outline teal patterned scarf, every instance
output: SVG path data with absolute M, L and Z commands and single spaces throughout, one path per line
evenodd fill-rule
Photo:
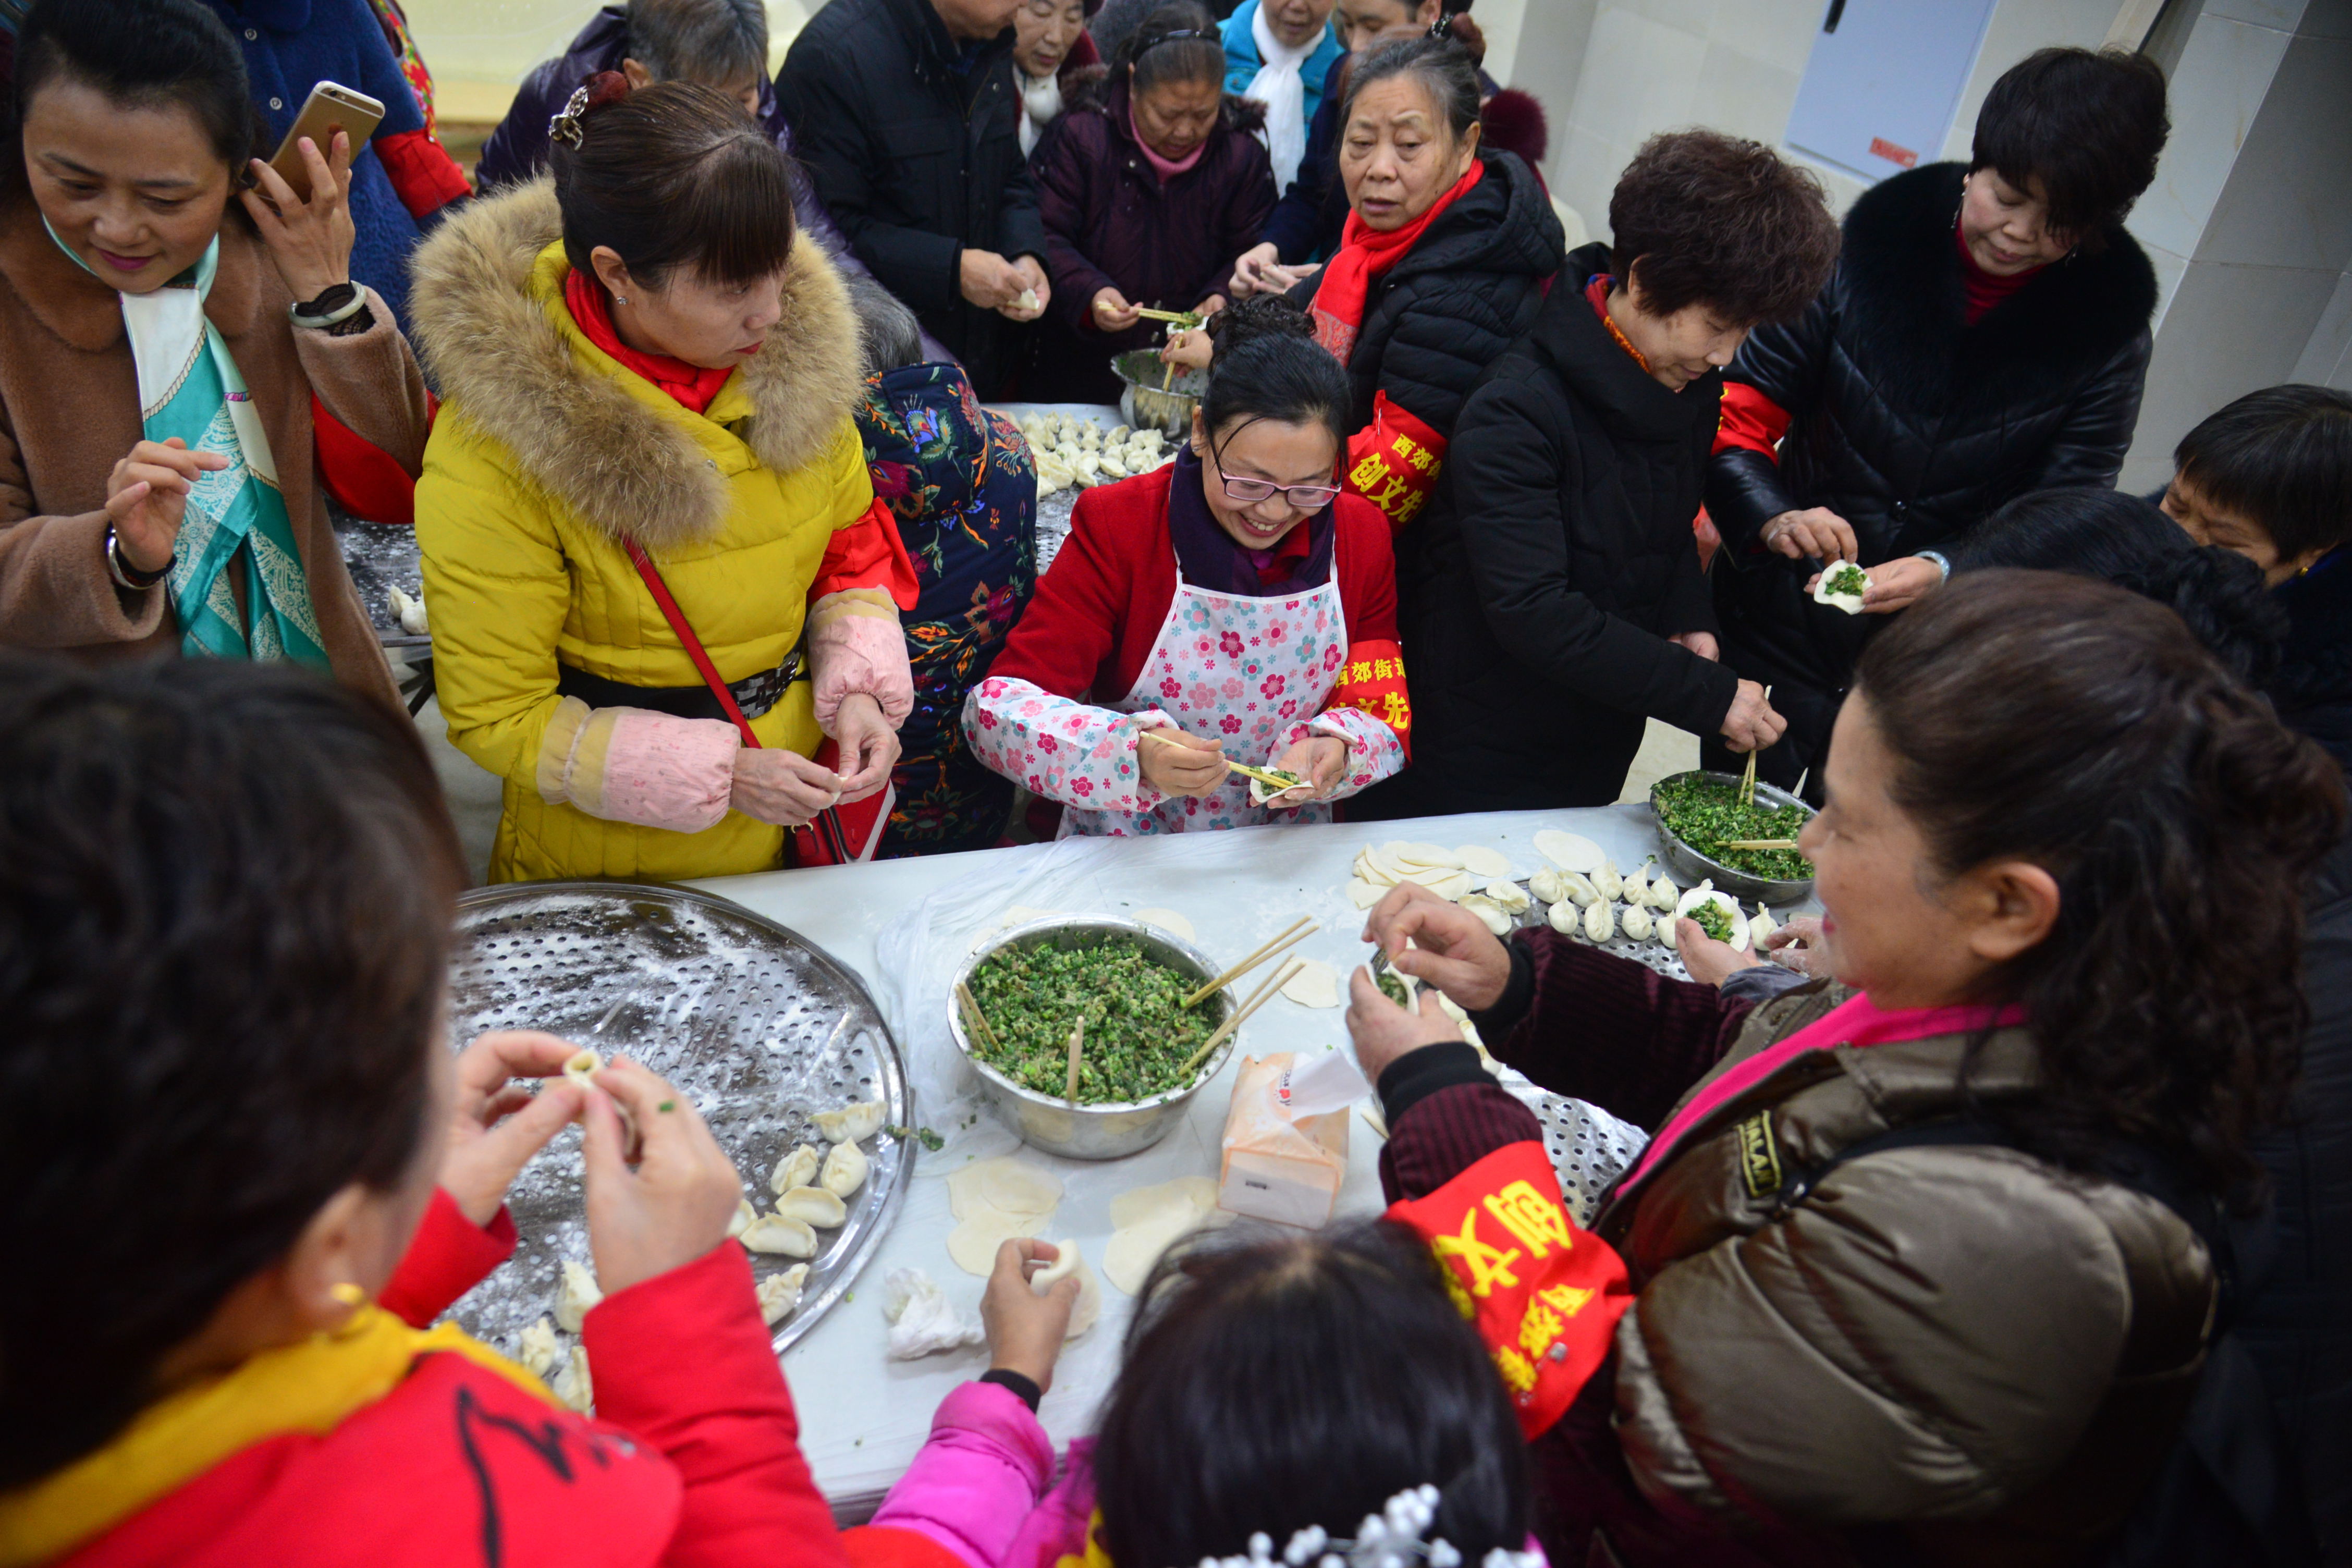
M 192 450 L 216 452 L 230 459 L 227 468 L 202 475 L 187 500 L 168 585 L 186 656 L 299 663 L 323 670 L 330 667 L 263 423 L 220 332 L 203 310 L 218 268 L 217 236 L 194 268 L 146 295 L 119 295 L 136 368 L 145 437 L 159 444 L 177 436 Z M 250 620 L 236 603 L 232 573 L 243 574 Z M 98 275 L 51 230 L 51 237 L 83 270 Z

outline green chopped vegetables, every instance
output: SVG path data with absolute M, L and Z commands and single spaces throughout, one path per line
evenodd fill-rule
M 1811 814 L 1799 805 L 1773 807 L 1762 802 L 1743 804 L 1734 784 L 1691 774 L 1667 780 L 1654 788 L 1653 802 L 1661 825 L 1699 854 L 1734 870 L 1756 877 L 1782 880 L 1801 880 L 1813 876 L 1811 864 L 1795 850 L 1747 850 L 1725 848 L 1726 840 L 1794 839 Z
M 1732 940 L 1731 919 L 1722 905 L 1711 898 L 1693 907 L 1688 917 L 1696 922 L 1707 936 L 1718 942 L 1728 942 Z
M 1869 588 L 1869 580 L 1865 572 L 1857 563 L 1847 562 L 1831 569 L 1826 579 L 1826 591 L 1836 594 L 1861 595 Z
M 967 1029 L 973 1057 L 1021 1087 L 1061 1100 L 1066 1090 L 1070 1036 L 1081 1016 L 1086 1024 L 1076 1102 L 1084 1105 L 1135 1102 L 1189 1086 L 1180 1070 L 1223 1018 L 1216 999 L 1188 1011 L 1181 1004 L 1200 982 L 1147 954 L 1134 941 L 1117 937 L 1092 947 L 1071 951 L 1053 946 L 1000 950 L 974 970 L 969 984 L 997 1045 Z
M 1384 969 L 1377 976 L 1377 983 L 1383 993 L 1399 1007 L 1410 1009 L 1412 1005 L 1408 990 L 1402 979 L 1391 971 Z
M 928 1127 L 910 1127 L 896 1124 L 887 1124 L 881 1130 L 884 1134 L 902 1141 L 911 1139 L 919 1142 L 927 1151 L 936 1152 L 944 1147 L 943 1137 Z

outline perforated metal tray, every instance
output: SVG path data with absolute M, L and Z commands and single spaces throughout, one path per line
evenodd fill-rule
M 823 1144 L 810 1116 L 860 1100 L 881 1100 L 887 1125 L 911 1125 L 911 1102 L 903 1063 L 883 1016 L 854 973 L 803 937 L 727 900 L 688 889 L 580 881 L 478 889 L 460 897 L 452 976 L 452 1039 L 461 1045 L 490 1028 L 540 1028 L 640 1062 L 690 1096 L 743 1177 L 746 1194 L 764 1207 L 772 1168 L 798 1142 Z M 520 1331 L 551 1309 L 564 1259 L 589 1264 L 578 1127 L 566 1129 L 520 1173 L 509 1200 L 521 1238 L 516 1255 L 457 1303 L 454 1313 L 470 1333 L 511 1352 Z M 849 1289 L 898 1210 L 912 1169 L 913 1143 L 882 1132 L 865 1142 L 872 1167 L 841 1228 L 822 1232 L 799 1309 L 774 1327 L 779 1353 L 809 1331 Z M 776 1274 L 798 1260 L 752 1254 L 756 1275 Z

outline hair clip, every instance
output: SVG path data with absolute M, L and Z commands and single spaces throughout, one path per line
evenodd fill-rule
M 1368 1516 L 1360 1523 L 1353 1540 L 1333 1538 L 1320 1526 L 1297 1531 L 1277 1555 L 1270 1537 L 1261 1531 L 1250 1538 L 1247 1555 L 1203 1559 L 1197 1568 L 1463 1568 L 1464 1556 L 1443 1539 L 1423 1540 L 1434 1520 L 1442 1494 L 1435 1486 L 1426 1485 L 1403 1490 L 1389 1500 L 1381 1513 Z M 1488 1552 L 1478 1568 L 1548 1568 L 1540 1551 L 1517 1552 L 1498 1548 Z
M 1221 41 L 1220 35 L 1196 28 L 1182 28 L 1158 35 L 1146 41 L 1138 51 L 1138 57 L 1165 44 L 1191 39 Z
M 551 119 L 547 132 L 551 142 L 560 141 L 576 151 L 583 142 L 580 118 L 588 109 L 590 95 L 588 88 L 584 83 L 573 91 L 562 111 Z

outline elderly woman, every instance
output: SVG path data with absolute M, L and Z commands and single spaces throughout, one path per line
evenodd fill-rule
M 2040 488 L 2113 484 L 2132 436 L 2150 349 L 2156 276 L 2122 219 L 2153 178 L 2168 129 L 2164 75 L 2143 56 L 2049 48 L 2014 66 L 1995 83 L 1978 117 L 1970 162 L 1937 163 L 1890 177 L 1863 195 L 1846 217 L 1841 261 L 1828 286 L 1801 320 L 1756 331 L 1730 369 L 1706 503 L 1725 543 L 1715 578 L 1726 660 L 1770 684 L 1790 729 L 1759 761 L 1759 775 L 1788 788 L 1820 763 L 1842 694 L 1871 624 L 1811 599 L 1806 584 L 1819 566 L 1851 560 L 1865 567 L 1943 546 L 2010 499 Z M 1710 742 L 1709 766 L 1737 766 L 1744 760 Z
M 1278 188 L 1286 188 L 1297 174 L 1306 150 L 1308 129 L 1315 120 L 1332 71 L 1344 51 L 1331 16 L 1335 0 L 1245 0 L 1224 21 L 1221 38 L 1227 65 L 1226 89 L 1265 106 L 1267 143 Z
M 1781 728 L 1759 683 L 1717 661 L 1715 613 L 1693 531 L 1717 425 L 1723 370 L 1751 327 L 1801 313 L 1834 265 L 1839 237 L 1818 182 L 1761 145 L 1702 131 L 1654 137 L 1622 174 L 1610 206 L 1613 245 L 1592 244 L 1569 255 L 1569 286 L 1553 289 L 1530 335 L 1496 364 L 1456 422 L 1446 504 L 1423 524 L 1422 612 L 1404 627 L 1423 699 L 1415 768 L 1383 787 L 1374 811 L 1402 815 L 1604 805 L 1616 800 L 1651 716 L 1745 750 L 1769 744 Z
M 886 510 L 877 512 L 852 412 L 859 392 L 858 328 L 839 278 L 816 246 L 795 242 L 786 158 L 730 98 L 698 84 L 660 83 L 632 93 L 616 72 L 583 87 L 557 123 L 554 179 L 476 204 L 419 253 L 419 339 L 448 399 L 427 453 L 417 515 L 443 708 L 457 745 L 506 782 L 492 879 L 698 877 L 768 868 L 782 860 L 787 830 L 825 817 L 824 858 L 842 858 L 835 807 L 877 796 L 887 781 L 911 690 L 895 599 L 912 600 L 912 575 Z
M 1015 43 L 1013 51 L 1014 82 L 1021 99 L 1020 144 L 1024 156 L 1034 154 L 1045 131 L 1061 116 L 1066 106 L 1066 88 L 1074 75 L 1101 63 L 1101 57 L 1087 29 L 1088 19 L 1099 9 L 1103 0 L 1024 0 L 1014 16 Z
M 1033 164 L 1055 292 L 1047 325 L 1042 328 L 1029 395 L 1043 402 L 1116 403 L 1121 384 L 1108 365 L 1112 355 L 1158 342 L 1160 328 L 1138 315 L 1139 307 L 1212 314 L 1226 303 L 1221 289 L 1235 250 L 1257 234 L 1276 196 L 1265 151 L 1254 133 L 1264 119 L 1261 105 L 1222 90 L 1223 59 L 1211 14 L 1198 0 L 1167 0 L 1120 45 L 1107 81 L 1079 90 L 1062 125 Z
M 313 401 L 415 473 L 427 430 L 425 390 L 405 342 L 375 294 L 352 283 L 348 141 L 303 150 L 314 195 L 304 202 L 253 155 L 251 107 L 238 47 L 216 18 L 192 0 L 43 0 L 18 34 L 19 146 L 0 205 L 0 393 L 7 480 L 0 494 L 0 640 L 99 658 L 163 654 L 302 663 L 392 701 L 391 674 L 337 548 L 314 466 Z
M 2221 1206 L 2250 1195 L 2252 1137 L 2283 1103 L 2302 1026 L 2300 879 L 2343 832 L 2344 786 L 2324 752 L 2285 729 L 2162 607 L 2112 585 L 2052 574 L 1990 572 L 1958 582 L 1872 642 L 1827 758 L 1829 805 L 1802 835 L 1817 870 L 1828 978 L 1757 1006 L 1540 931 L 1506 943 L 1423 889 L 1400 889 L 1372 912 L 1368 931 L 1402 969 L 1468 1009 L 1491 1049 L 1542 1084 L 1654 1130 L 1592 1226 L 1624 1258 L 1635 1297 L 1616 1328 L 1614 1367 L 1534 1448 L 1554 1562 L 1578 1562 L 1603 1536 L 1622 1563 L 1919 1561 L 1983 1565 L 2094 1560 L 2166 1458 L 2199 1384 L 2221 1289 Z M 1498 1148 L 1540 1137 L 1533 1116 L 1491 1080 L 1433 999 L 1409 1016 L 1358 974 L 1349 1022 L 1386 1102 L 1392 1138 L 1381 1158 L 1391 1196 L 1420 1197 Z

